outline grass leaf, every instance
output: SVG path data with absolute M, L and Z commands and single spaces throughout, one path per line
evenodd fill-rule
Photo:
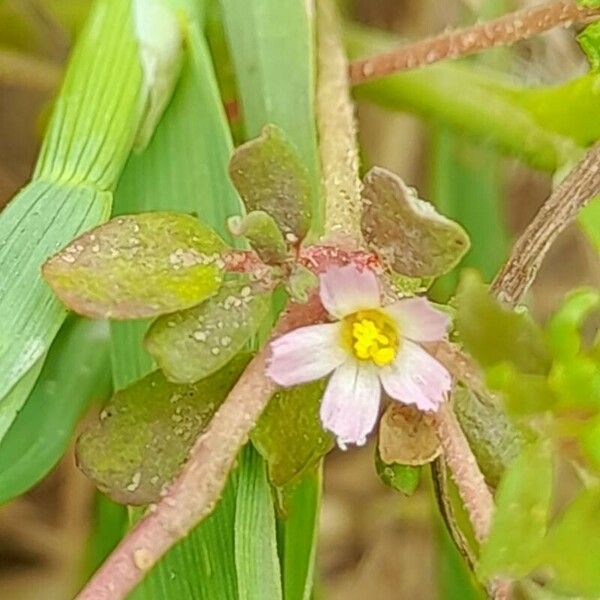
M 110 376 L 107 327 L 105 323 L 91 322 L 72 317 L 64 325 L 52 346 L 42 370 L 25 407 L 20 412 L 0 445 L 0 504 L 24 492 L 44 477 L 63 455 L 71 440 L 77 421 L 89 406 L 92 399 L 105 398 L 110 392 Z M 70 359 L 70 365 L 67 369 L 64 362 Z
M 0 436 L 6 431 L 6 417 L 3 399 L 32 366 L 45 355 L 67 313 L 40 277 L 40 267 L 45 260 L 78 234 L 104 221 L 109 215 L 112 190 L 133 144 L 143 110 L 142 75 L 137 45 L 132 26 L 129 2 L 121 0 L 97 0 L 74 51 L 43 145 L 32 182 L 17 195 L 0 216 L 0 371 L 3 375 L 0 385 L 0 415 L 4 416 L 5 426 L 0 429 Z M 18 410 L 25 401 L 36 377 L 31 376 L 30 381 L 20 387 L 10 401 Z
M 239 586 L 239 600 L 282 600 L 280 567 L 277 554 L 276 523 L 270 488 L 268 484 L 265 462 L 249 443 L 242 452 L 240 459 L 240 468 L 238 480 L 238 493 L 235 523 L 235 547 Z

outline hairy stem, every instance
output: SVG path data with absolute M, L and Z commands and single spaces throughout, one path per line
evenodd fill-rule
M 431 415 L 431 420 L 436 428 L 443 450 L 444 459 L 457 485 L 459 493 L 470 518 L 476 538 L 480 542 L 486 538 L 490 528 L 494 507 L 493 497 L 486 484 L 482 474 L 449 402 L 440 407 L 438 412 Z
M 350 78 L 353 85 L 400 71 L 426 66 L 442 60 L 458 58 L 496 47 L 510 45 L 518 41 L 526 39 L 558 26 L 567 26 L 575 22 L 582 22 L 600 16 L 600 8 L 583 8 L 578 6 L 575 0 L 560 0 L 517 11 L 487 22 L 443 33 L 428 39 L 409 44 L 395 50 L 369 58 L 358 60 L 352 63 L 349 68 Z
M 516 305 L 522 298 L 532 284 L 549 249 L 566 227 L 574 221 L 580 210 L 586 206 L 592 198 L 600 194 L 600 142 L 593 146 L 555 189 L 514 245 L 509 258 L 494 280 L 491 290 L 501 301 L 510 306 Z
M 319 146 L 322 167 L 325 202 L 325 236 L 328 241 L 351 247 L 360 247 L 362 242 L 361 224 L 362 206 L 357 139 L 357 130 L 353 104 L 350 98 L 346 56 L 342 45 L 338 17 L 333 0 L 318 0 L 317 11 L 318 77 L 317 82 L 317 120 L 320 142 Z

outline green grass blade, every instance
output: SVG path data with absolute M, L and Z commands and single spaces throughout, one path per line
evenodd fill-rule
M 87 545 L 81 572 L 81 582 L 84 583 L 97 569 L 118 543 L 127 530 L 128 522 L 127 507 L 115 503 L 99 492 L 96 492 L 94 505 L 93 526 Z
M 41 369 L 43 358 L 66 316 L 67 312 L 41 278 L 40 269 L 42 262 L 79 233 L 106 219 L 109 213 L 110 194 L 89 187 L 60 185 L 35 180 L 19 194 L 0 216 L 0 373 L 0 440 L 25 401 L 36 379 L 33 375 L 27 376 L 7 399 L 6 396 L 37 361 L 36 369 Z
M 51 348 L 41 373 L 34 386 L 28 402 L 18 416 L 0 445 L 0 505 L 23 493 L 44 477 L 63 455 L 71 439 L 77 422 L 94 398 L 106 397 L 111 389 L 107 328 L 105 323 L 86 321 L 73 317 L 66 322 Z
M 179 81 L 172 99 L 147 149 L 139 155 L 131 156 L 120 180 L 115 197 L 115 212 L 119 214 L 152 210 L 173 210 L 198 214 L 204 222 L 212 226 L 224 237 L 229 237 L 225 228 L 226 217 L 241 211 L 238 197 L 228 178 L 227 167 L 232 145 L 205 42 L 200 32 L 200 25 L 191 15 L 186 24 L 187 50 Z M 169 552 L 130 597 L 138 600 L 181 599 L 215 600 L 237 600 L 238 590 L 234 546 L 234 526 L 237 490 L 235 477 L 232 476 L 214 513 Z M 148 322 L 112 323 L 112 355 L 115 387 L 120 388 L 148 372 L 153 366 L 141 344 Z
M 295 145 L 310 173 L 313 192 L 313 214 L 312 233 L 317 236 L 323 228 L 324 210 L 320 190 L 320 173 L 316 135 L 316 124 L 314 102 L 315 86 L 314 23 L 309 11 L 310 3 L 300 0 L 284 2 L 277 0 L 219 0 L 226 36 L 232 57 L 246 137 L 256 137 L 265 124 L 274 123 L 284 131 L 288 139 Z M 312 588 L 312 575 L 316 542 L 314 527 L 304 525 L 315 521 L 317 511 L 320 481 L 312 494 L 307 494 L 306 503 L 300 503 L 292 517 L 279 523 L 280 540 L 284 539 L 289 552 L 294 552 L 286 558 L 286 550 L 281 551 L 284 595 L 285 599 L 308 597 Z
M 239 91 L 246 138 L 257 137 L 265 124 L 272 123 L 283 129 L 287 137 L 296 147 L 303 162 L 311 174 L 313 202 L 313 232 L 319 232 L 322 226 L 323 210 L 320 201 L 319 161 L 316 140 L 316 127 L 314 115 L 314 104 L 315 74 L 313 18 L 308 11 L 309 3 L 304 0 L 294 0 L 283 2 L 279 0 L 219 0 Z
M 31 376 L 12 395 L 8 408 L 3 399 L 32 366 L 44 356 L 67 314 L 40 277 L 40 268 L 44 260 L 81 232 L 98 224 L 107 218 L 110 211 L 111 193 L 133 143 L 143 112 L 142 75 L 137 46 L 132 27 L 129 0 L 97 0 L 75 49 L 47 132 L 32 183 L 18 194 L 0 216 L 0 371 L 3 375 L 0 384 L 1 438 L 11 417 L 24 403 L 35 377 Z
M 280 560 L 282 564 L 285 600 L 311 600 L 312 594 L 316 546 L 318 531 L 318 520 L 321 502 L 322 484 L 322 463 L 315 472 L 306 474 L 286 496 L 286 508 L 288 512 L 287 519 L 279 521 Z
M 282 600 L 280 567 L 277 553 L 276 522 L 269 484 L 267 478 L 266 465 L 252 445 L 248 444 L 241 453 L 237 505 L 235 524 L 235 543 L 236 563 L 238 570 L 239 592 L 239 600 Z
M 502 179 L 501 168 L 497 151 L 489 144 L 479 142 L 464 136 L 444 125 L 439 125 L 433 131 L 432 149 L 430 167 L 430 197 L 442 213 L 460 223 L 469 234 L 472 247 L 460 263 L 460 267 L 472 267 L 479 270 L 486 281 L 490 281 L 498 270 L 506 256 L 508 245 L 508 238 L 502 213 L 503 209 Z M 437 299 L 447 299 L 454 291 L 458 282 L 458 268 L 437 281 L 433 289 Z

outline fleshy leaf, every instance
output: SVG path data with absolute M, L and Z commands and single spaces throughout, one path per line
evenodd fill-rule
M 523 452 L 513 463 L 507 471 L 501 482 L 496 495 L 496 508 L 490 533 L 481 548 L 479 570 L 480 575 L 485 578 L 497 574 L 518 578 L 526 575 L 539 564 L 540 550 L 546 531 L 552 488 L 552 463 L 549 443 L 546 442 L 529 446 Z
M 454 268 L 467 251 L 470 245 L 468 235 L 461 226 L 438 213 L 432 205 L 418 198 L 397 175 L 383 168 L 375 167 L 368 172 L 364 179 L 363 199 L 364 209 L 362 224 L 363 235 L 369 244 L 394 272 L 405 276 L 417 278 L 438 277 Z
M 156 371 L 115 394 L 101 413 L 99 422 L 82 434 L 77 443 L 77 464 L 100 490 L 117 502 L 133 505 L 143 505 L 157 500 L 163 487 L 172 479 L 186 459 L 189 450 L 198 436 L 206 426 L 237 380 L 250 358 L 248 354 L 239 355 L 218 372 L 194 385 L 180 385 L 169 382 L 160 371 Z
M 600 363 L 584 354 L 578 356 L 565 361 L 556 361 L 548 378 L 549 386 L 556 396 L 556 409 L 571 409 L 573 408 L 596 411 L 600 410 Z
M 577 39 L 581 47 L 589 60 L 592 71 L 597 73 L 600 68 L 600 24 L 596 22 L 587 26 L 582 33 L 578 35 Z M 598 0 L 581 0 L 578 2 L 584 6 L 593 8 L 597 7 L 600 3 Z
M 457 386 L 453 393 L 455 413 L 467 438 L 479 465 L 489 485 L 496 487 L 507 468 L 522 451 L 527 441 L 534 439 L 532 435 L 516 427 L 503 411 L 503 407 L 492 401 L 483 401 L 473 392 L 461 386 Z
M 295 480 L 307 470 L 316 465 L 320 458 L 332 448 L 333 442 L 331 435 L 323 430 L 319 415 L 320 404 L 325 385 L 322 380 L 304 385 L 278 391 L 270 401 L 251 436 L 254 445 L 267 462 L 269 478 L 274 486 L 281 487 Z
M 266 125 L 263 130 L 261 136 L 242 145 L 235 150 L 230 163 L 230 175 L 248 211 L 262 210 L 273 217 L 286 237 L 287 241 L 294 244 L 302 240 L 308 231 L 311 220 L 311 190 L 308 171 L 301 162 L 295 149 L 285 137 L 282 131 L 274 125 Z
M 382 461 L 377 451 L 375 459 L 376 470 L 379 477 L 385 485 L 403 493 L 408 496 L 412 495 L 417 489 L 421 479 L 422 466 L 413 466 L 398 464 L 388 464 Z
M 600 309 L 600 292 L 592 288 L 584 288 L 572 292 L 567 296 L 559 309 L 555 312 L 550 320 L 547 328 L 549 341 L 553 353 L 557 358 L 564 359 L 576 356 L 581 349 L 581 328 L 586 318 L 594 311 Z
M 600 413 L 593 418 L 589 420 L 583 425 L 579 435 L 579 442 L 582 452 L 587 460 L 593 465 L 596 470 L 600 472 Z
M 490 367 L 502 362 L 508 362 L 524 373 L 545 374 L 549 367 L 549 358 L 542 331 L 526 312 L 508 310 L 501 306 L 488 292 L 487 288 L 474 271 L 467 271 L 462 274 L 457 297 L 457 309 L 455 323 L 461 341 L 469 353 L 484 367 Z
M 145 346 L 170 381 L 181 383 L 189 383 L 197 381 L 210 375 L 219 369 L 241 350 L 249 339 L 254 335 L 269 312 L 271 293 L 258 290 L 245 278 L 236 279 L 225 282 L 217 294 L 203 303 L 190 309 L 160 317 L 151 326 L 145 339 Z
M 119 217 L 82 235 L 45 263 L 42 274 L 60 299 L 75 312 L 93 318 L 129 319 L 150 317 L 191 307 L 212 295 L 220 288 L 222 263 L 219 253 L 225 248 L 224 242 L 211 230 L 189 215 L 165 212 L 156 212 Z
M 515 369 L 514 365 L 507 363 L 502 363 L 488 369 L 486 376 L 486 382 L 489 388 L 501 392 L 504 406 L 509 414 L 517 416 L 530 415 L 551 410 L 555 404 L 555 396 L 548 383 L 547 377 L 542 375 L 522 373 Z
M 308 300 L 310 292 L 319 285 L 319 279 L 314 273 L 302 265 L 297 263 L 293 267 L 286 283 L 286 290 L 292 299 L 297 302 L 306 303 Z
M 578 496 L 565 510 L 549 533 L 543 548 L 543 563 L 551 567 L 556 576 L 556 583 L 566 587 L 569 592 L 582 595 L 588 598 L 597 598 L 600 594 L 600 488 L 596 487 L 582 491 Z
M 288 258 L 287 251 L 287 246 L 282 233 L 274 219 L 269 214 L 264 211 L 252 211 L 243 217 L 237 216 L 230 217 L 228 220 L 228 226 L 233 235 L 238 236 L 244 236 L 264 263 L 274 265 L 280 264 Z
M 398 464 L 410 466 L 419 466 L 431 462 L 440 455 L 441 451 L 440 443 L 435 430 L 422 411 L 410 406 L 393 403 L 386 410 L 380 422 L 378 447 L 380 459 L 387 464 Z

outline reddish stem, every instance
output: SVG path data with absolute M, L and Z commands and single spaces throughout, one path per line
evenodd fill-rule
M 430 65 L 441 60 L 458 58 L 496 47 L 510 45 L 520 40 L 524 40 L 561 25 L 566 26 L 578 21 L 584 21 L 600 16 L 600 8 L 582 8 L 573 0 L 561 0 L 557 2 L 549 2 L 514 12 L 493 20 L 468 27 L 442 33 L 436 36 L 410 44 L 380 55 L 355 61 L 349 67 L 350 80 L 353 85 L 401 71 Z

